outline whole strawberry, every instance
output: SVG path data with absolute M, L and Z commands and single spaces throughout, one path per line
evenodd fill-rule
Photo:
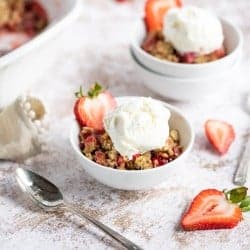
M 102 131 L 104 128 L 103 123 L 103 119 L 106 114 L 111 111 L 116 107 L 116 101 L 109 91 L 103 89 L 102 86 L 97 83 L 95 83 L 88 91 L 87 95 L 84 95 L 81 86 L 79 92 L 75 93 L 77 100 L 74 106 L 74 113 L 77 120 L 80 126 L 85 126 L 90 127 L 96 130 Z

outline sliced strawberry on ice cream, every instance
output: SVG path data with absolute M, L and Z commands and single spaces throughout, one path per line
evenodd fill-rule
M 235 133 L 233 127 L 229 124 L 223 121 L 215 120 L 208 120 L 205 124 L 205 132 L 207 137 L 209 141 L 217 151 L 221 154 L 225 154 L 228 150 L 235 138 Z
M 103 124 L 103 118 L 108 112 L 113 110 L 116 106 L 116 102 L 114 98 L 109 91 L 105 90 L 97 83 L 89 90 L 87 95 L 84 95 L 81 88 L 79 92 L 76 93 L 77 98 L 78 98 L 76 102 L 74 107 L 74 111 L 76 119 L 81 126 L 85 126 L 93 128 L 100 131 L 104 129 Z
M 167 11 L 171 8 L 177 7 L 181 7 L 182 5 L 182 1 L 180 0 L 147 0 L 145 6 L 145 20 L 148 31 L 158 31 L 162 30 L 163 24 L 164 15 L 165 15 Z
M 219 229 L 223 229 L 232 228 L 236 226 L 242 219 L 242 214 L 241 210 L 237 204 L 235 204 L 228 200 L 226 195 L 221 191 L 214 189 L 208 189 L 200 192 L 194 199 L 191 205 L 187 211 L 184 215 L 181 221 L 182 228 L 189 231 L 196 230 Z M 247 191 L 247 188 L 242 187 L 239 189 L 245 189 L 242 191 Z

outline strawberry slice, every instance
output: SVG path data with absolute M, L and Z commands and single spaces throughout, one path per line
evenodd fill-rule
M 221 154 L 225 154 L 228 150 L 235 138 L 235 133 L 233 127 L 229 124 L 225 122 L 217 120 L 208 120 L 205 124 L 205 132 L 208 139 L 215 149 Z
M 200 192 L 194 199 L 190 207 L 184 215 L 181 221 L 182 228 L 189 231 L 196 230 L 219 229 L 223 229 L 232 228 L 236 226 L 242 219 L 242 213 L 238 205 L 229 202 L 226 198 L 225 194 L 219 190 L 213 189 L 208 189 Z
M 81 87 L 79 92 L 75 93 L 78 99 L 75 104 L 74 109 L 75 116 L 80 126 L 85 126 L 90 127 L 94 129 L 102 131 L 104 129 L 103 124 L 103 119 L 106 114 L 111 111 L 116 107 L 116 102 L 113 96 L 107 90 L 103 90 L 101 86 L 96 83 L 89 91 L 87 96 L 84 96 Z
M 145 7 L 145 20 L 148 31 L 158 31 L 162 30 L 164 16 L 169 9 L 175 7 L 181 7 L 182 5 L 182 0 L 147 0 Z

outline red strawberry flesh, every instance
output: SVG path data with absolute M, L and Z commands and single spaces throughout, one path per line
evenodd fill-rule
M 92 128 L 96 130 L 101 131 L 104 129 L 103 122 L 104 116 L 109 112 L 113 110 L 116 106 L 116 102 L 113 96 L 107 91 L 102 91 L 102 89 L 100 85 L 96 84 L 88 93 L 88 96 L 83 96 L 82 90 L 80 88 L 80 92 L 76 93 L 78 97 L 78 99 L 75 104 L 74 109 L 75 116 L 80 126 L 86 126 Z
M 197 56 L 196 53 L 190 52 L 188 53 L 186 53 L 180 56 L 181 57 L 181 61 L 184 63 L 188 63 L 190 64 L 194 63 Z
M 240 208 L 235 204 L 230 203 L 226 198 L 224 193 L 215 189 L 208 189 L 200 192 L 194 199 L 190 207 L 183 217 L 181 223 L 184 230 L 198 230 L 232 228 L 236 226 L 242 218 L 242 214 Z
M 207 137 L 209 141 L 213 146 L 220 154 L 224 154 L 228 151 L 230 146 L 234 140 L 235 138 L 235 133 L 233 127 L 229 124 L 225 122 L 217 120 L 208 120 L 205 124 L 205 132 Z

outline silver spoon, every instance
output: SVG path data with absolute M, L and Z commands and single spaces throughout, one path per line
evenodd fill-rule
M 59 189 L 53 184 L 43 177 L 29 170 L 26 170 L 21 168 L 17 168 L 16 173 L 16 177 L 17 181 L 21 188 L 37 205 L 46 210 L 49 211 L 61 208 L 65 208 L 83 218 L 87 220 L 95 225 L 129 250 L 142 250 L 142 248 L 138 246 L 121 235 L 105 225 L 90 216 L 86 213 L 78 209 L 74 206 L 66 201 L 63 196 Z
M 248 171 L 248 170 L 250 166 L 250 136 L 248 136 L 246 144 L 238 167 L 235 173 L 234 179 L 234 183 L 238 185 L 244 185 L 247 179 Z M 250 94 L 247 95 L 246 104 L 246 109 L 249 114 L 250 112 Z

